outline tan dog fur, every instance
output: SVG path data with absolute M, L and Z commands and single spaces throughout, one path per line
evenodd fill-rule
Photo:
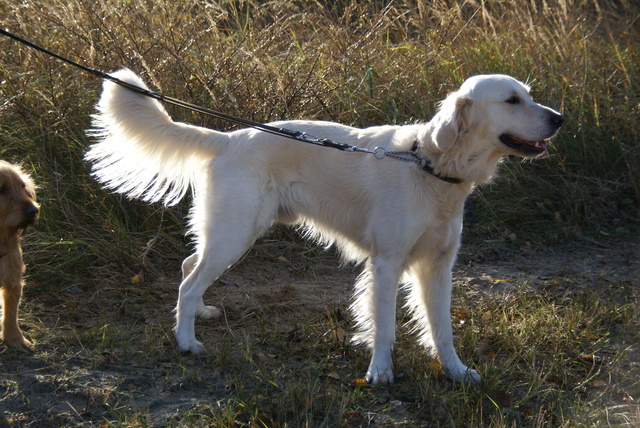
M 21 299 L 23 286 L 23 275 L 25 270 L 20 243 L 22 231 L 33 224 L 37 220 L 39 213 L 39 206 L 35 200 L 35 187 L 30 177 L 17 166 L 8 163 L 0 160 L 0 289 L 2 296 L 2 330 L 0 337 L 7 345 L 29 349 L 32 344 L 23 334 L 18 325 L 18 307 Z

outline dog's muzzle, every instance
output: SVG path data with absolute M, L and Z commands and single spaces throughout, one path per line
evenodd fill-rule
M 24 220 L 20 227 L 21 228 L 25 228 L 34 224 L 38 217 L 39 213 L 39 208 L 35 205 L 30 205 L 23 209 Z

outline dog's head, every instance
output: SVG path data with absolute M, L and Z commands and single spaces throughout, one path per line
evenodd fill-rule
M 557 133 L 563 121 L 563 116 L 554 110 L 533 101 L 529 93 L 530 87 L 509 76 L 503 75 L 477 75 L 466 80 L 459 90 L 451 94 L 446 98 L 434 120 L 433 140 L 441 151 L 445 151 L 451 148 L 461 136 L 470 135 L 475 140 L 489 144 L 501 154 L 513 154 L 525 157 L 536 157 L 545 152 L 548 144 L 547 140 Z
M 8 163 L 4 161 L 0 161 L 0 231 L 5 234 L 11 235 L 34 224 L 39 215 L 39 206 L 36 199 L 35 187 L 30 177 L 17 166 Z

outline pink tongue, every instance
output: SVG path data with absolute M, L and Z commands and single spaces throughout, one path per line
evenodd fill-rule
M 526 141 L 515 137 L 512 137 L 512 139 L 519 143 L 524 144 L 531 145 L 537 147 L 543 147 L 546 145 L 546 141 L 542 140 L 533 142 Z

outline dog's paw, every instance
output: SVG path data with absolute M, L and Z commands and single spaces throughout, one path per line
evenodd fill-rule
M 482 379 L 477 371 L 463 366 L 463 368 L 456 368 L 452 370 L 445 370 L 448 376 L 452 378 L 455 382 L 462 383 L 469 385 L 478 385 L 482 383 Z
M 369 384 L 374 385 L 388 385 L 393 383 L 394 379 L 392 369 L 386 369 L 388 370 L 376 371 L 368 371 L 365 377 L 365 379 Z
M 374 350 L 371 361 L 366 374 L 365 379 L 369 384 L 374 385 L 380 384 L 385 385 L 392 384 L 394 380 L 393 369 L 393 364 L 391 356 L 391 347 L 385 348 L 384 352 Z
M 198 307 L 197 312 L 197 317 L 203 320 L 217 319 L 222 317 L 222 311 L 214 306 L 201 306 L 203 307 Z
M 178 350 L 183 354 L 190 355 L 188 354 L 196 355 L 200 355 L 205 352 L 205 348 L 203 344 L 196 340 L 185 344 L 178 344 Z
M 11 347 L 31 352 L 33 349 L 33 343 L 27 339 L 21 334 L 14 335 L 4 335 L 2 338 L 5 344 Z

